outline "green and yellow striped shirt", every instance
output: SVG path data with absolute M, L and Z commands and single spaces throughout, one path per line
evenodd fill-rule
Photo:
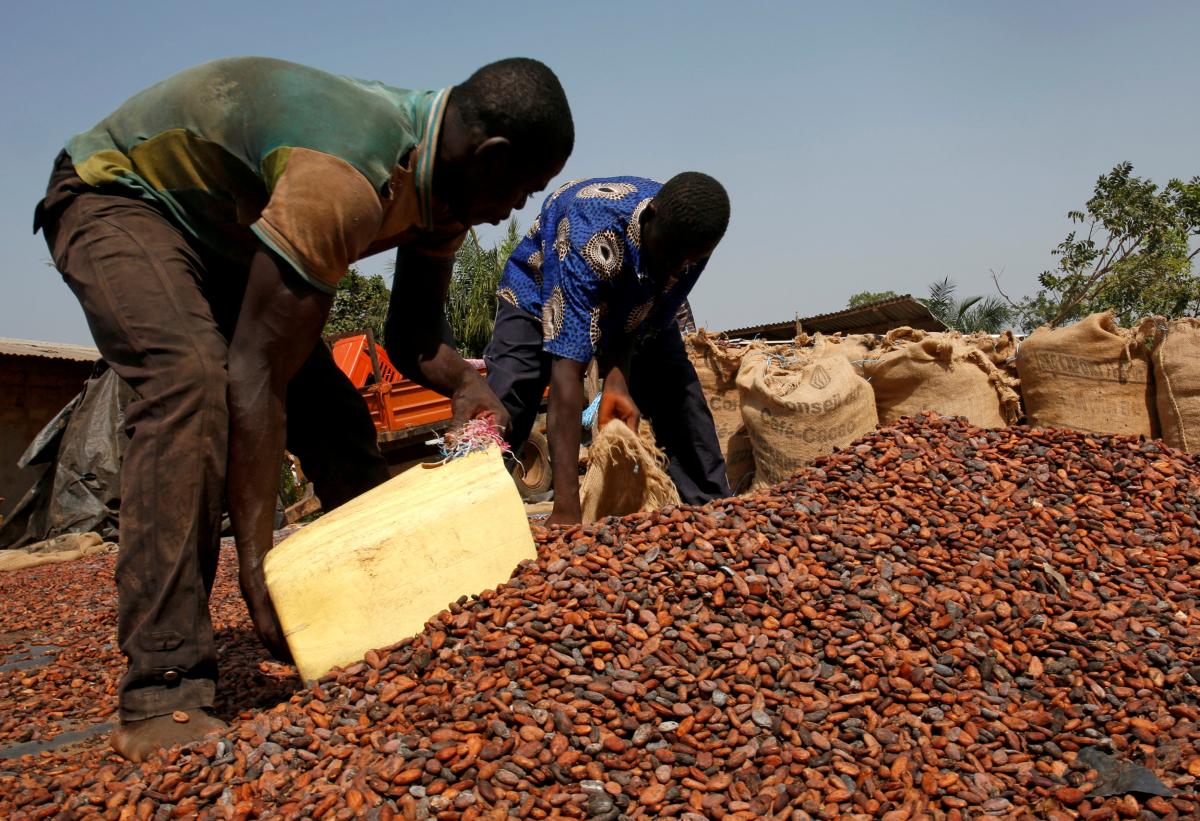
M 162 204 L 191 236 L 226 258 L 247 264 L 259 240 L 284 257 L 311 285 L 331 294 L 352 261 L 403 244 L 433 256 L 452 256 L 466 231 L 432 201 L 432 175 L 438 136 L 450 90 L 412 91 L 340 76 L 276 59 L 246 57 L 217 60 L 182 72 L 134 96 L 95 127 L 72 138 L 66 147 L 79 176 L 92 187 L 115 187 Z

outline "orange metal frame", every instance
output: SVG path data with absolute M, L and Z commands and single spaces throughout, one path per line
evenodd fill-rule
M 382 346 L 376 342 L 370 329 L 328 338 L 335 363 L 351 380 L 366 402 L 380 442 L 393 442 L 440 430 L 452 417 L 452 405 L 450 399 L 403 376 L 391 362 Z M 480 375 L 486 375 L 486 368 L 481 360 L 473 360 Z
M 350 379 L 356 388 L 362 389 L 371 382 L 398 382 L 403 378 L 390 362 L 383 348 L 374 342 L 373 335 L 368 331 L 361 333 L 355 333 L 334 338 L 330 347 L 335 363 Z
M 393 441 L 435 430 L 452 418 L 451 399 L 400 375 L 383 348 L 375 342 L 373 334 L 368 330 L 332 338 L 330 346 L 335 363 L 349 377 L 364 399 L 381 441 Z M 487 373 L 483 363 L 475 365 L 482 376 Z

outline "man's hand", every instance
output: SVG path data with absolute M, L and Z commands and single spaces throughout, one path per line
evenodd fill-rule
M 631 397 L 623 373 L 614 367 L 607 375 L 598 412 L 597 425 L 601 429 L 612 419 L 620 420 L 636 433 L 640 422 L 640 411 Z
M 282 628 L 276 615 L 266 584 L 261 564 L 253 566 L 248 562 L 239 562 L 239 583 L 242 595 L 249 611 L 256 634 L 264 646 L 276 660 L 286 663 L 293 663 L 293 659 Z
M 509 413 L 496 395 L 482 378 L 476 374 L 473 378 L 468 377 L 452 396 L 452 418 L 449 428 L 450 432 L 458 430 L 468 421 L 478 418 L 487 418 L 502 435 L 507 435 L 511 426 L 511 418 Z

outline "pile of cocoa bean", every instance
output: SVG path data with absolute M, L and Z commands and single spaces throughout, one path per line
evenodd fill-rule
M 573 528 L 536 530 L 540 553 L 497 590 L 450 604 L 421 634 L 307 686 L 296 683 L 252 646 L 228 556 L 214 598 L 226 693 L 262 704 L 260 689 L 280 703 L 255 709 L 227 700 L 228 733 L 136 766 L 111 756 L 101 741 L 0 762 L 0 815 L 11 818 L 430 818 L 941 819 L 1182 819 L 1200 816 L 1200 472 L 1194 458 L 1149 440 L 1019 428 L 983 431 L 956 420 L 925 416 L 879 430 L 768 491 L 695 508 L 677 507 Z M 48 675 L 27 683 L 0 672 L 0 704 L 37 704 L 18 715 L 27 726 L 112 709 L 112 685 L 121 672 L 107 559 L 0 579 L 0 631 L 36 630 L 41 640 L 61 629 L 65 657 L 96 675 Z M 37 590 L 28 580 L 41 579 L 79 599 Z

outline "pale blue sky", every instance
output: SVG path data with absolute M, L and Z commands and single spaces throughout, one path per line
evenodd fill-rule
M 731 229 L 693 295 L 699 321 L 718 329 L 840 309 L 855 290 L 924 291 L 930 281 L 950 275 L 965 293 L 991 292 L 989 269 L 1003 269 L 1005 289 L 1015 295 L 1034 289 L 1036 273 L 1052 264 L 1049 251 L 1069 229 L 1064 212 L 1082 206 L 1098 176 L 1123 159 L 1157 181 L 1198 174 L 1200 3 L 1186 2 L 633 3 L 357 2 L 183 2 L 7 2 L 0 17 L 0 109 L 5 112 L 0 144 L 8 184 L 0 191 L 0 335 L 69 342 L 90 341 L 79 307 L 52 268 L 42 239 L 30 233 L 31 215 L 57 151 L 69 135 L 89 127 L 136 91 L 184 67 L 221 56 L 266 54 L 403 87 L 439 87 L 457 82 L 486 61 L 513 55 L 536 56 L 556 70 L 571 100 L 577 131 L 576 149 L 561 178 L 633 174 L 664 179 L 681 170 L 704 170 L 724 182 L 732 198 Z M 366 270 L 383 270 L 384 258 L 368 260 Z M 528 226 L 538 202 L 518 216 Z

